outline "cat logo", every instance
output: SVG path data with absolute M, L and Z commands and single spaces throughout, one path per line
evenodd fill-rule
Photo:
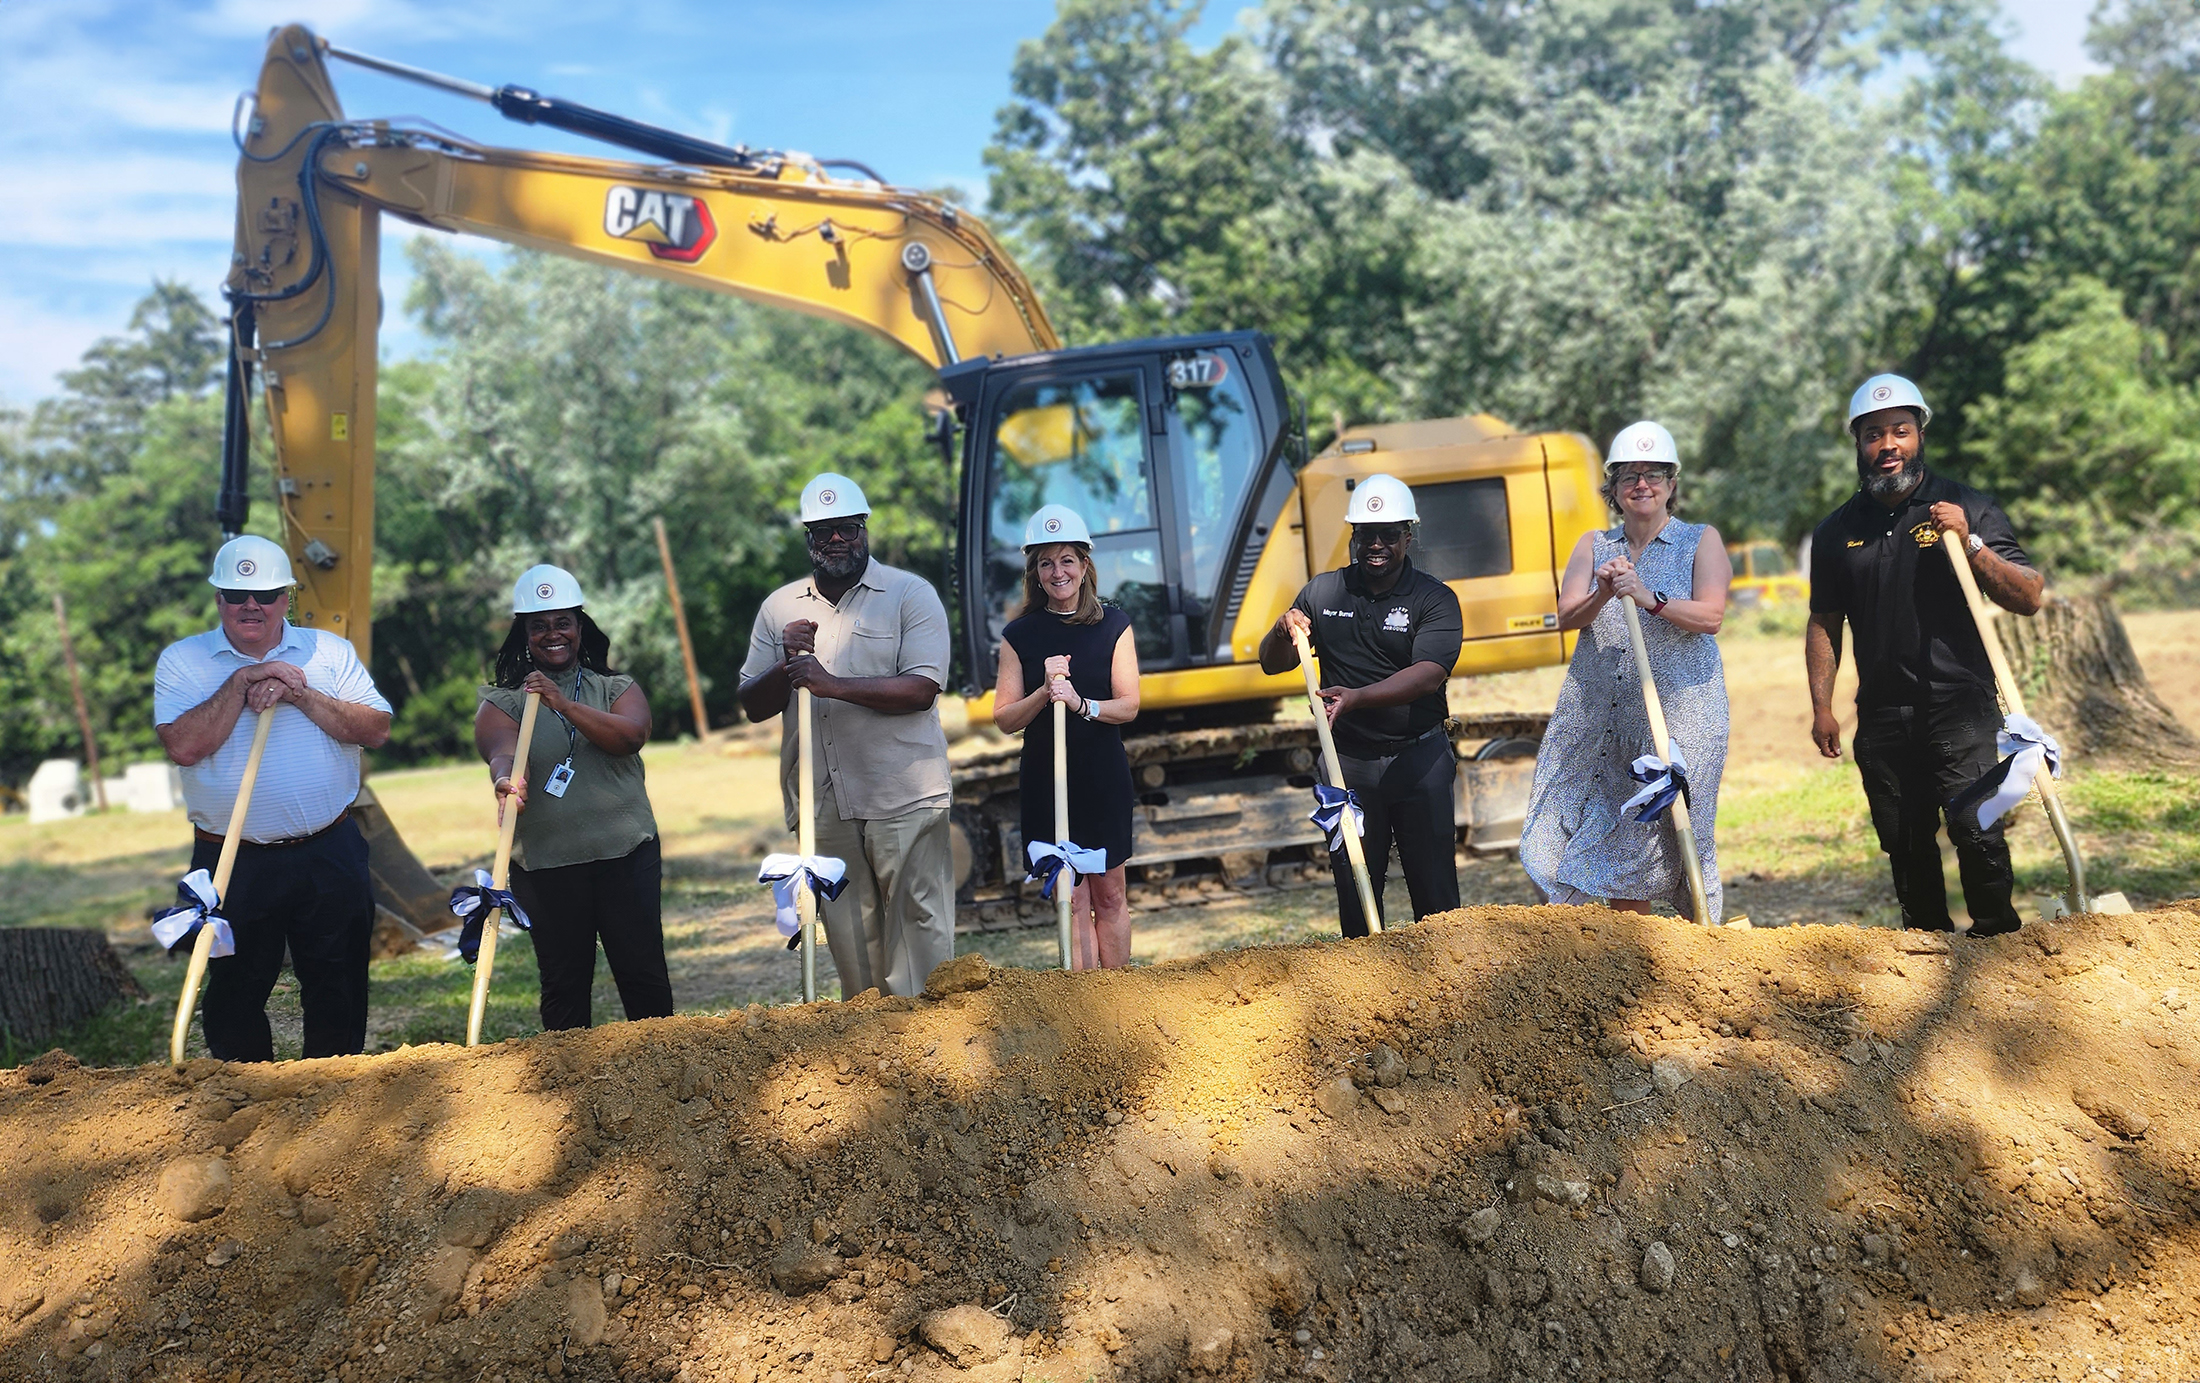
M 1930 549 L 1940 541 L 1940 533 L 1936 526 L 1929 521 L 1920 524 L 1909 531 L 1910 535 L 1920 549 Z
M 654 258 L 681 263 L 695 263 L 714 242 L 718 231 L 706 203 L 690 195 L 614 184 L 607 191 L 604 215 L 604 230 L 611 237 L 643 241 Z

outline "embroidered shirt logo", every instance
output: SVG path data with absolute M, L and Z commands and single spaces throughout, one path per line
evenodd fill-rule
M 1939 541 L 1940 533 L 1936 526 L 1929 521 L 1919 524 L 1910 531 L 1910 535 L 1920 549 L 1932 548 Z
M 1408 610 L 1404 607 L 1395 607 L 1387 613 L 1383 627 L 1385 631 L 1407 631 L 1410 626 L 1410 618 Z
M 1324 609 L 1319 612 L 1325 617 L 1350 619 L 1355 617 L 1354 612 L 1349 610 Z
M 1859 548 L 1865 545 L 1865 540 L 1848 540 L 1846 546 L 1851 549 Z

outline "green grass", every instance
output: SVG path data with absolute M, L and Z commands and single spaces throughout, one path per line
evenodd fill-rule
M 2139 907 L 2200 895 L 2200 774 L 2160 771 L 2103 771 L 2075 774 L 2063 786 L 2063 797 L 2079 838 L 2089 892 L 2123 891 Z M 2012 835 L 2019 890 L 2042 894 L 2058 892 L 2066 887 L 2065 867 L 2040 810 L 2029 806 L 2021 811 L 2026 820 Z

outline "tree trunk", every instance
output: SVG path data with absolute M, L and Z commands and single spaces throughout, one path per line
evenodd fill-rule
M 20 1049 L 40 1046 L 53 1035 L 87 1019 L 117 1000 L 145 998 L 146 992 L 113 949 L 102 931 L 37 927 L 0 928 L 0 1032 Z
M 2132 766 L 2200 763 L 2200 742 L 2154 694 L 2111 601 L 2105 596 L 2070 598 L 2051 596 L 2038 615 L 2028 618 L 2003 613 L 1994 623 L 2032 717 L 2059 740 L 2068 755 L 2102 762 Z

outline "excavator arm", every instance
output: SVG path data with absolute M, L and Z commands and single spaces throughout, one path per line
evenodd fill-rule
M 520 119 L 557 124 L 683 160 L 650 164 L 486 147 L 441 132 L 345 117 L 324 61 L 336 49 L 296 25 L 273 33 L 240 145 L 238 223 L 227 290 L 234 308 L 230 440 L 220 514 L 232 532 L 244 522 L 242 402 L 250 369 L 260 369 L 272 426 L 277 497 L 302 586 L 294 619 L 342 633 L 369 656 L 380 216 L 384 211 L 416 223 L 579 258 L 855 325 L 885 337 L 936 368 L 969 358 L 1051 351 L 1060 344 L 1029 281 L 982 224 L 939 198 L 866 180 L 837 179 L 803 156 L 725 148 L 509 88 L 495 91 L 369 59 L 367 64 L 480 96 Z

